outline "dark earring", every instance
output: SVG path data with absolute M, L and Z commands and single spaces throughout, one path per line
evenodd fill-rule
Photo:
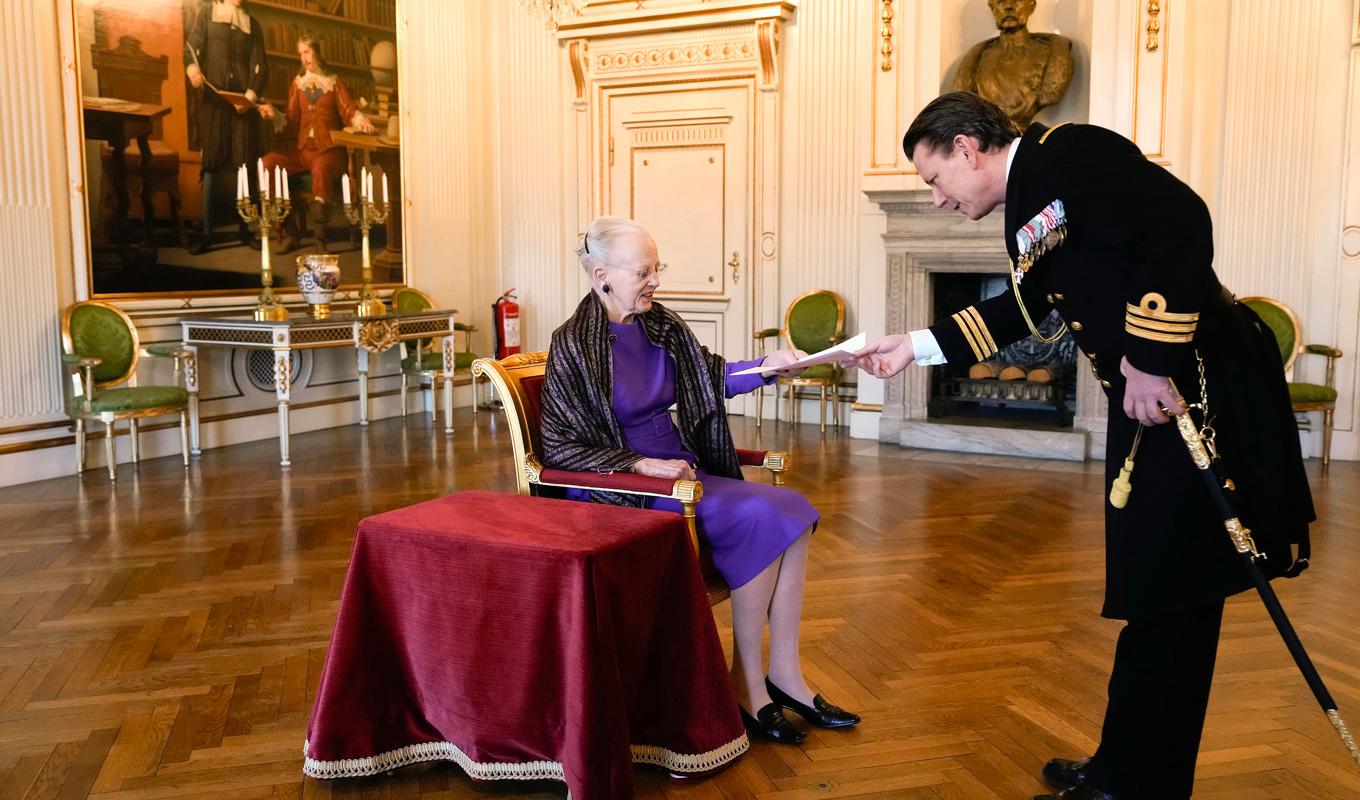
M 607 283 L 602 285 L 602 291 L 607 294 L 611 292 L 611 287 Z

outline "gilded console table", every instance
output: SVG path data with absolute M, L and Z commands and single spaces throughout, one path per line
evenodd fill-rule
M 180 320 L 184 348 L 196 353 L 199 346 L 263 349 L 273 350 L 281 460 L 280 465 L 289 466 L 289 403 L 291 395 L 291 353 L 295 350 L 346 347 L 354 348 L 357 355 L 360 425 L 367 425 L 369 410 L 368 376 L 369 354 L 384 352 L 403 340 L 443 338 L 443 357 L 446 374 L 452 374 L 454 367 L 454 310 L 429 310 L 413 313 L 394 313 L 380 316 L 359 318 L 349 314 L 336 314 L 324 320 L 316 320 L 299 313 L 280 321 L 256 321 L 247 316 L 184 318 Z M 200 454 L 198 431 L 198 370 L 191 370 L 187 375 L 192 437 L 191 449 L 194 454 Z M 444 383 L 445 409 L 452 409 L 452 380 Z

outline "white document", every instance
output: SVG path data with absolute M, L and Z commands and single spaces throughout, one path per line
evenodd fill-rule
M 787 371 L 795 371 L 817 365 L 831 363 L 840 363 L 856 351 L 863 348 L 866 344 L 867 338 L 865 332 L 860 332 L 858 335 L 835 346 L 805 357 L 782 367 L 754 367 L 734 373 L 732 375 L 765 374 Z

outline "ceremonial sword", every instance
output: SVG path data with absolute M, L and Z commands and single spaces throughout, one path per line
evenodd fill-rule
M 1233 488 L 1232 482 L 1218 473 L 1200 431 L 1196 427 L 1188 410 L 1176 417 L 1176 425 L 1194 464 L 1199 471 L 1211 496 L 1224 520 L 1224 525 L 1280 635 L 1318 703 L 1355 761 L 1360 767 L 1360 749 L 1339 712 L 1335 701 L 1317 671 L 1284 610 L 1277 595 L 1257 562 L 1267 556 L 1258 551 L 1249 529 L 1243 525 L 1233 509 L 1229 495 Z

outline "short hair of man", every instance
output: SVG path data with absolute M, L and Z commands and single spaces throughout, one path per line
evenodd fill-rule
M 942 155 L 951 148 L 954 138 L 960 134 L 978 139 L 982 152 L 1005 146 L 1022 134 L 1017 126 L 998 105 L 970 92 L 957 91 L 944 94 L 932 101 L 918 114 L 904 136 L 903 145 L 907 159 L 911 159 L 918 144 L 924 143 L 929 151 Z

